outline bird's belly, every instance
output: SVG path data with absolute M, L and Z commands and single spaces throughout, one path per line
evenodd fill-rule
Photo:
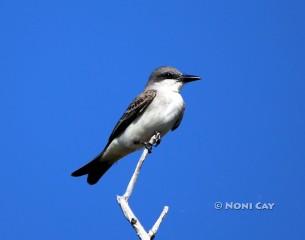
M 120 142 L 119 139 L 121 137 L 114 139 L 107 148 L 103 154 L 103 159 L 107 161 L 107 162 L 111 162 L 113 163 L 125 156 L 132 152 L 136 150 L 135 148 L 131 148 L 126 145 L 127 144 L 122 144 L 121 140 Z

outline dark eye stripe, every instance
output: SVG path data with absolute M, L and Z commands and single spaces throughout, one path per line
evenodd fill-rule
M 160 77 L 163 79 L 175 79 L 179 77 L 179 75 L 174 73 L 166 72 L 167 73 L 162 73 Z

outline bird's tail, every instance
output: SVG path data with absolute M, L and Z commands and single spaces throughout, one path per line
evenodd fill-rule
M 71 176 L 77 177 L 85 175 L 89 175 L 87 176 L 87 180 L 88 184 L 92 185 L 97 183 L 99 180 L 106 172 L 112 165 L 112 163 L 110 163 L 101 159 L 102 157 L 100 153 L 95 159 L 90 162 L 72 173 Z

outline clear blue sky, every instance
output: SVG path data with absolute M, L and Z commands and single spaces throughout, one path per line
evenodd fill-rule
M 305 239 L 304 183 L 305 157 L 305 29 L 304 1 L 244 1 L 240 0 L 226 1 L 105 1 L 27 1 L 1 0 L 0 5 L 0 72 L 1 86 L 0 91 L 1 109 L 0 240 L 30 239 L 34 240 L 95 239 L 135 239 L 135 233 L 124 219 L 114 197 L 123 192 L 139 156 L 138 152 L 124 159 L 107 173 L 99 184 L 93 187 L 87 185 L 84 178 L 78 180 L 69 176 L 72 171 L 95 156 L 103 147 L 114 125 L 130 101 L 141 91 L 150 72 L 159 65 L 173 65 L 187 73 L 201 75 L 205 80 L 185 87 L 183 93 L 187 106 L 184 120 L 178 131 L 167 136 L 145 163 L 140 179 L 130 202 L 145 226 L 150 227 L 165 204 L 171 207 L 168 217 L 160 228 L 157 239 L 233 239 L 237 240 L 276 239 Z M 273 202 L 277 205 L 272 211 L 244 210 L 215 210 L 215 201 L 253 202 Z

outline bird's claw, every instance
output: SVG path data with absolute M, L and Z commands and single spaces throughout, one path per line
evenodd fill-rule
M 155 146 L 158 146 L 161 142 L 161 134 L 160 133 L 156 131 L 155 134 Z
M 144 146 L 148 151 L 149 155 L 152 151 L 153 144 L 152 146 L 152 144 L 148 142 L 144 142 Z
M 155 146 L 155 147 L 159 145 L 161 142 L 161 135 L 160 133 L 156 131 L 154 135 L 154 138 L 153 143 L 148 142 L 144 142 L 144 146 L 148 151 L 149 155 L 152 151 L 153 146 Z

